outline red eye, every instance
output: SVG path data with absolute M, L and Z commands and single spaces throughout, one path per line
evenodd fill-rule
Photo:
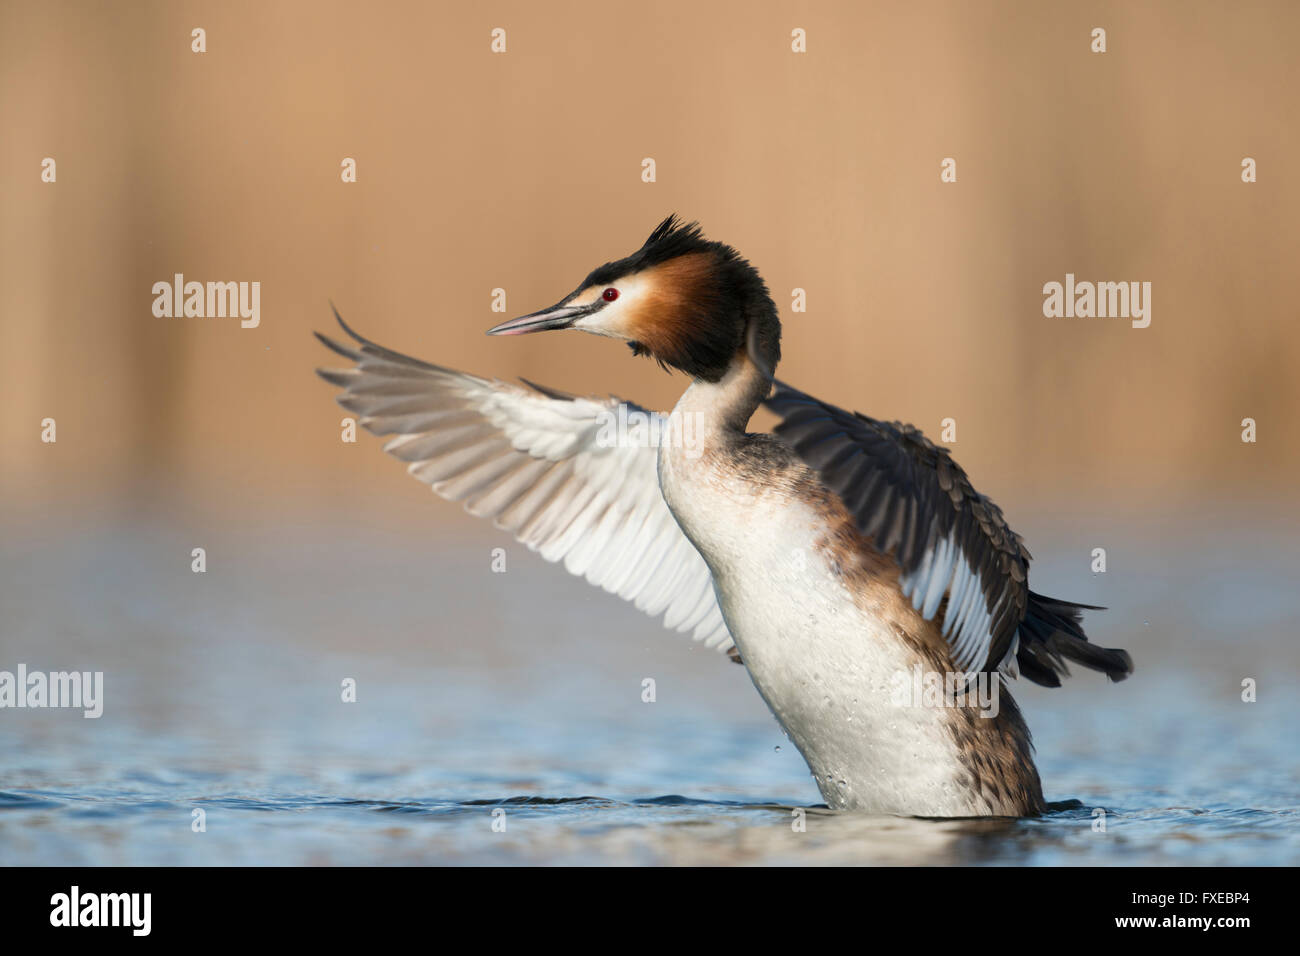
M 610 287 L 604 290 L 601 297 L 607 302 L 611 302 L 617 299 L 619 295 L 619 292 L 616 288 Z

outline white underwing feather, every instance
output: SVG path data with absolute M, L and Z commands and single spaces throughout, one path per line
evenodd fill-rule
M 621 402 L 616 399 L 563 398 L 430 365 L 368 343 L 349 349 L 327 340 L 329 347 L 354 361 L 355 368 L 322 372 L 323 377 L 345 389 L 338 401 L 370 432 L 391 437 L 383 449 L 408 464 L 409 473 L 447 499 L 461 501 L 470 513 L 490 519 L 537 553 L 655 616 L 664 615 L 664 623 L 723 653 L 735 647 L 718 606 L 708 566 L 676 523 L 663 498 L 657 477 L 657 448 L 647 442 L 601 443 L 602 423 L 618 419 Z M 652 434 L 666 434 L 666 417 L 628 404 L 625 411 L 647 414 Z

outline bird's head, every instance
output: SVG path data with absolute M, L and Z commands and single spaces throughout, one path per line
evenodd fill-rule
M 662 363 L 709 382 L 719 381 L 746 346 L 750 323 L 754 322 L 757 345 L 771 369 L 779 357 L 779 325 L 774 304 L 760 275 L 733 247 L 705 239 L 697 223 L 685 223 L 671 215 L 657 226 L 641 248 L 627 257 L 599 266 L 571 293 L 554 306 L 505 322 L 487 331 L 491 335 L 508 335 L 571 328 L 628 342 L 635 354 L 648 354 Z

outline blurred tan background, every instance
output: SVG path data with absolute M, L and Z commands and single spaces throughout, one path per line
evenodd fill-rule
M 20 2 L 0 1 L 0 382 L 0 492 L 11 515 L 31 506 L 145 508 L 164 498 L 227 510 L 351 504 L 426 521 L 461 521 L 363 437 L 342 445 L 332 390 L 311 373 L 330 358 L 309 333 L 330 327 L 329 299 L 366 336 L 440 364 L 670 407 L 686 383 L 608 342 L 573 334 L 490 340 L 492 288 L 505 287 L 511 316 L 553 303 L 596 265 L 633 250 L 668 211 L 699 219 L 710 236 L 736 245 L 768 278 L 786 325 L 784 378 L 826 398 L 879 417 L 909 420 L 936 436 L 944 416 L 958 420 L 957 459 L 1007 510 L 1185 508 L 1195 503 L 1295 502 L 1300 342 L 1294 272 L 1300 245 L 1298 5 L 1291 3 L 596 3 L 461 4 Z M 1152 282 L 1153 323 L 1141 331 L 1121 319 L 1045 319 L 1041 287 L 1070 273 L 1087 280 Z M 261 327 L 243 330 L 236 319 L 154 318 L 152 285 L 181 272 L 188 280 L 261 282 Z M 1258 420 L 1259 444 L 1240 442 L 1240 420 Z M 508 53 L 490 53 L 491 28 L 506 28 Z M 1090 53 L 1090 30 L 1105 27 L 1109 52 Z M 39 442 L 44 417 L 58 420 L 57 445 Z M 807 289 L 808 312 L 790 314 L 792 288 Z M 956 158 L 958 183 L 940 183 L 940 161 Z M 340 182 L 342 158 L 357 159 L 358 183 Z M 57 159 L 58 183 L 40 182 L 43 157 Z M 1244 156 L 1258 160 L 1258 183 L 1241 183 Z M 808 53 L 790 52 L 792 28 L 807 30 Z M 207 53 L 190 52 L 192 28 L 207 30 Z M 656 159 L 658 182 L 641 182 L 642 158 Z

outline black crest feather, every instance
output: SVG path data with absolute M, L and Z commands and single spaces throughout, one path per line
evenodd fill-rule
M 684 222 L 675 214 L 671 214 L 654 229 L 641 248 L 627 257 L 607 263 L 592 271 L 584 281 L 582 287 L 611 283 L 619 278 L 693 252 L 727 249 L 706 239 L 699 224 L 695 222 Z
M 693 252 L 702 250 L 713 245 L 705 238 L 698 222 L 685 222 L 674 213 L 665 218 L 652 232 L 639 252 L 643 266 L 654 265 Z

